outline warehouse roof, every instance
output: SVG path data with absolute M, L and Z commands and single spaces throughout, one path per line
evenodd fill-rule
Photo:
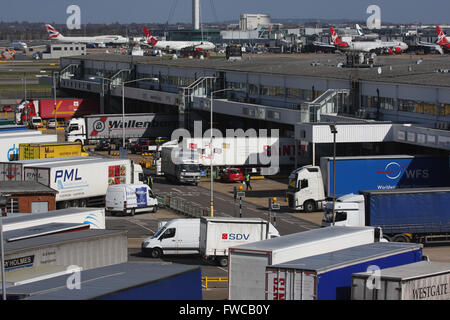
M 0 194 L 4 195 L 7 194 L 25 194 L 46 193 L 56 194 L 59 192 L 38 182 L 34 181 L 0 181 Z
M 354 79 L 385 82 L 440 86 L 450 86 L 450 78 L 446 72 L 436 72 L 440 70 L 450 70 L 450 57 L 446 55 L 430 55 L 418 57 L 413 55 L 383 56 L 376 57 L 375 68 L 341 68 L 336 65 L 345 62 L 345 56 L 334 54 L 262 55 L 245 57 L 241 60 L 231 62 L 222 57 L 201 60 L 195 59 L 178 59 L 172 60 L 159 57 L 150 57 L 146 56 L 140 57 L 109 54 L 96 54 L 85 56 L 74 56 L 66 58 L 72 60 L 76 59 L 82 60 L 129 63 L 138 64 L 148 64 L 228 71 L 250 72 L 272 74 L 342 79 L 347 80 Z M 381 74 L 378 73 L 378 67 L 382 68 Z
M 109 266 L 82 271 L 80 275 L 81 282 L 79 290 L 71 290 L 67 288 L 67 275 L 62 276 L 6 289 L 8 296 L 20 296 L 38 300 L 84 300 L 100 298 L 104 296 L 122 291 L 128 289 L 180 275 L 197 270 L 201 270 L 199 266 L 191 266 L 178 264 L 155 262 L 128 262 Z
M 321 273 L 354 264 L 381 258 L 392 255 L 420 249 L 424 246 L 422 244 L 385 242 L 377 242 L 364 245 L 358 246 L 323 254 L 299 259 L 271 266 L 267 268 L 286 269 L 292 269 L 314 271 Z

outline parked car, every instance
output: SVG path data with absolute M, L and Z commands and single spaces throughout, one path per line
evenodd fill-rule
M 139 154 L 141 153 L 149 150 L 149 146 L 153 144 L 152 140 L 148 139 L 138 139 L 137 141 L 131 144 L 130 149 L 131 153 L 135 154 Z
M 4 112 L 12 112 L 13 111 L 13 107 L 9 106 L 4 106 L 3 109 Z
M 233 182 L 238 181 L 240 182 L 244 180 L 244 175 L 241 169 L 239 168 L 228 168 L 224 170 L 223 169 L 221 176 L 221 181 L 228 182 Z
M 49 119 L 47 122 L 47 127 L 50 128 L 54 128 L 56 127 L 56 123 L 55 119 Z
M 102 140 L 101 139 L 97 145 L 96 144 L 95 151 L 102 151 L 109 150 L 110 146 L 109 140 L 103 139 Z

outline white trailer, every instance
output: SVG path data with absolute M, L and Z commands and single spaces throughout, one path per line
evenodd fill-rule
M 187 151 L 182 149 L 176 145 L 170 145 L 166 146 L 164 145 L 161 149 L 161 171 L 167 180 L 172 181 L 176 181 L 182 183 L 190 183 L 196 185 L 200 182 L 200 171 L 198 159 L 198 155 L 192 151 Z
M 107 189 L 109 185 L 118 184 L 136 184 L 143 183 L 143 172 L 142 167 L 138 164 L 134 164 L 130 159 L 119 159 L 95 158 L 90 160 L 80 161 L 41 164 L 24 168 L 24 181 L 37 181 L 53 189 L 57 190 L 56 201 L 57 208 L 96 206 L 104 206 Z
M 228 265 L 228 253 L 229 247 L 279 237 L 279 232 L 269 222 L 259 218 L 238 218 L 216 217 L 200 217 L 200 252 L 204 259 L 216 261 L 220 266 L 225 267 Z
M 229 280 L 228 284 L 230 300 L 265 300 L 265 275 L 266 267 L 271 265 L 278 264 L 293 260 L 352 247 L 371 243 L 379 241 L 381 236 L 379 229 L 371 227 L 340 227 L 334 226 L 306 231 L 283 236 L 276 238 L 233 247 L 229 248 Z
M 22 134 L 20 133 L 16 135 L 10 134 L 4 135 L 0 133 L 0 161 L 11 161 L 18 160 L 19 156 L 19 145 L 22 143 L 32 143 L 53 142 L 57 142 L 57 135 L 43 134 Z
M 3 226 L 3 231 L 8 231 L 27 228 L 37 226 L 53 223 L 63 223 L 84 224 L 88 224 L 91 229 L 105 229 L 105 208 L 68 208 L 65 209 L 50 211 L 43 213 L 29 214 L 19 213 L 2 218 Z
M 376 273 L 370 272 L 354 273 L 352 276 L 352 300 L 450 300 L 450 263 L 421 261 L 391 268 L 376 270 Z

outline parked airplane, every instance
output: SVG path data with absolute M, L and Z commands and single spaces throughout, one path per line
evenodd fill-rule
M 363 30 L 359 25 L 360 24 L 356 24 L 357 36 L 356 38 L 358 39 L 369 40 L 374 40 L 379 38 L 379 35 L 375 33 L 366 34 Z
M 27 44 L 25 42 L 15 41 L 16 42 L 11 42 L 10 47 L 16 50 L 24 50 L 28 48 Z
M 400 53 L 408 48 L 408 46 L 406 43 L 399 41 L 351 41 L 345 42 L 341 40 L 334 29 L 331 26 L 330 28 L 333 44 L 340 50 L 347 51 L 368 52 L 385 51 L 390 52 Z
M 422 48 L 427 52 L 431 52 L 435 51 L 441 54 L 445 53 L 444 52 L 443 49 L 439 44 L 426 42 L 418 41 L 416 43 L 416 47 Z
M 450 50 L 450 37 L 446 36 L 439 26 L 436 26 L 437 34 L 438 32 L 438 37 L 437 44 L 439 44 L 442 48 L 446 50 Z
M 61 42 L 72 43 L 83 43 L 90 44 L 92 43 L 98 46 L 103 46 L 107 44 L 126 44 L 128 41 L 128 39 L 122 36 L 118 35 L 105 35 L 89 37 L 65 37 L 49 24 L 45 24 L 46 28 L 49 35 L 47 39 L 56 40 Z
M 176 51 L 186 48 L 192 47 L 196 50 L 211 50 L 215 49 L 215 45 L 208 41 L 159 41 L 154 37 L 150 33 L 146 27 L 144 27 L 145 38 L 148 45 L 149 45 L 156 49 Z

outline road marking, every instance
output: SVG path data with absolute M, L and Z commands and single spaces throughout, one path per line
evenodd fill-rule
M 128 220 L 127 221 L 135 224 L 153 233 L 154 233 L 156 232 L 151 229 L 144 226 L 143 225 L 131 220 L 133 218 L 127 218 L 124 220 Z
M 171 189 L 177 192 L 182 193 L 182 191 L 178 189 L 174 188 Z
M 228 270 L 223 268 L 224 267 L 216 267 L 219 269 L 227 273 L 228 273 Z

